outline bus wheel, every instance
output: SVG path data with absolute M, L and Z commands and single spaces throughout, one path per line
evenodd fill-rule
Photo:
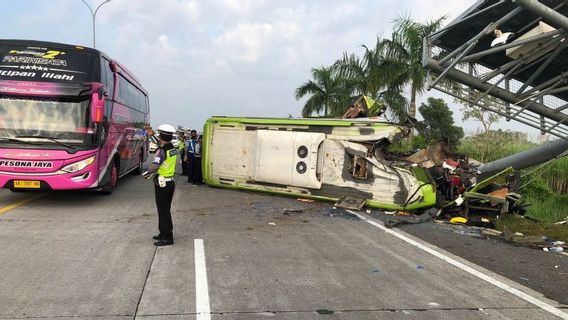
M 117 184 L 118 180 L 118 167 L 115 161 L 112 168 L 109 180 L 102 188 L 102 193 L 106 195 L 108 195 L 112 194 Z

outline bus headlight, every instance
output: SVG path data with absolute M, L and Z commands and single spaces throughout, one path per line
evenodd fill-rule
M 95 161 L 95 156 L 93 156 L 86 159 L 67 165 L 60 170 L 66 172 L 71 173 L 76 172 L 82 170 Z

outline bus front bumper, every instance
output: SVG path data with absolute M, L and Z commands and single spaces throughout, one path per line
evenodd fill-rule
M 77 172 L 71 173 L 37 174 L 30 173 L 24 174 L 0 172 L 0 186 L 14 190 L 66 190 L 87 189 L 97 187 L 98 181 L 98 174 L 95 169 L 95 165 L 91 165 L 86 168 Z

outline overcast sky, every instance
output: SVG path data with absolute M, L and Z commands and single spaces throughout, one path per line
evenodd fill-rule
M 331 64 L 345 52 L 360 52 L 360 44 L 374 45 L 377 36 L 389 37 L 393 18 L 409 14 L 418 21 L 427 21 L 447 14 L 450 21 L 473 4 L 474 0 L 435 1 L 431 0 L 323 0 L 316 1 L 290 0 L 115 0 L 104 5 L 97 14 L 97 47 L 126 66 L 139 78 L 150 94 L 152 125 L 167 123 L 192 127 L 201 127 L 204 121 L 212 115 L 263 116 L 283 117 L 300 115 L 303 103 L 294 99 L 294 89 L 310 78 L 310 68 Z M 0 5 L 1 27 L 0 38 L 45 40 L 88 46 L 92 46 L 92 20 L 88 8 L 79 0 L 1 0 Z M 447 98 L 455 115 L 456 122 L 461 123 L 458 107 Z M 474 131 L 478 124 L 470 122 L 464 124 L 467 131 Z M 103 0 L 85 0 L 95 7 Z M 431 94 L 425 94 L 419 101 L 423 101 Z

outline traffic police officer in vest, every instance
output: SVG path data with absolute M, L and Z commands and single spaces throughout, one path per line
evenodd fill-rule
M 171 214 L 171 207 L 175 186 L 174 177 L 179 149 L 174 147 L 172 143 L 173 135 L 176 131 L 174 127 L 168 124 L 164 124 L 158 127 L 160 146 L 156 151 L 154 159 L 148 170 L 142 174 L 147 179 L 151 179 L 154 181 L 155 193 L 155 199 L 159 217 L 159 234 L 153 237 L 156 246 L 165 246 L 173 244 L 173 226 Z

